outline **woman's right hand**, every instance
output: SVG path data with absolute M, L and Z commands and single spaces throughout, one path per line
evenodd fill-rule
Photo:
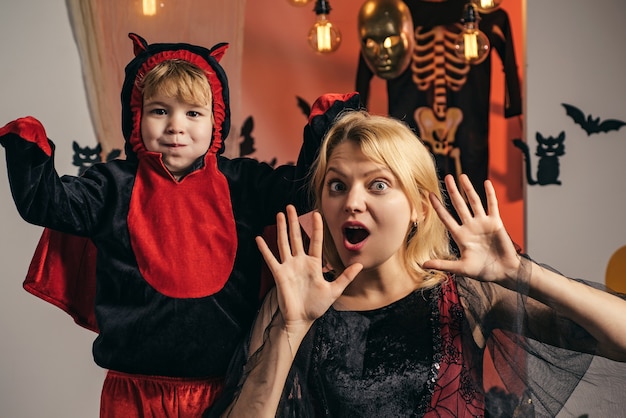
M 362 264 L 355 264 L 350 266 L 332 282 L 328 282 L 323 275 L 322 245 L 323 239 L 323 225 L 321 215 L 315 211 L 312 217 L 312 232 L 308 254 L 304 248 L 298 216 L 294 206 L 290 205 L 286 208 L 287 218 L 284 213 L 277 214 L 277 243 L 280 261 L 274 255 L 262 237 L 256 237 L 257 245 L 275 279 L 279 306 L 286 330 L 289 334 L 296 333 L 302 335 L 307 332 L 313 322 L 318 318 L 323 315 L 362 269 Z

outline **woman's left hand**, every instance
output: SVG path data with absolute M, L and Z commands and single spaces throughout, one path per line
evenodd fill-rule
M 520 263 L 520 258 L 506 230 L 500 217 L 496 195 L 492 184 L 489 180 L 485 181 L 485 188 L 487 199 L 487 213 L 478 195 L 467 176 L 463 174 L 458 180 L 467 199 L 467 203 L 458 188 L 452 175 L 446 175 L 445 182 L 450 199 L 460 219 L 460 223 L 452 216 L 434 194 L 430 195 L 431 204 L 457 244 L 460 251 L 460 258 L 456 260 L 430 260 L 422 264 L 424 268 L 446 271 L 483 281 L 498 282 L 502 284 L 508 280 L 516 280 Z

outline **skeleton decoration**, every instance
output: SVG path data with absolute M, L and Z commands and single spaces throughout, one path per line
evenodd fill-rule
M 372 58 L 363 47 L 365 38 L 361 37 L 362 47 L 356 77 L 356 88 L 367 106 L 369 95 L 369 85 L 372 78 L 376 76 L 386 79 L 388 102 L 388 114 L 404 121 L 411 126 L 431 149 L 435 158 L 440 175 L 466 173 L 477 187 L 479 194 L 485 199 L 482 185 L 489 173 L 489 123 L 492 56 L 497 54 L 501 60 L 505 78 L 504 117 L 518 116 L 522 113 L 521 92 L 508 16 L 502 8 L 482 15 L 479 23 L 481 31 L 488 37 L 492 52 L 481 63 L 470 65 L 456 55 L 454 49 L 455 40 L 462 30 L 461 21 L 466 0 L 403 0 L 410 12 L 414 28 L 412 32 L 413 46 L 409 64 L 405 70 L 394 77 L 385 77 L 372 63 Z M 384 28 L 406 34 L 407 29 L 397 21 Z M 382 11 L 381 4 L 391 5 L 390 0 L 366 0 L 364 6 L 374 4 Z M 383 22 L 382 17 L 376 18 L 369 16 L 369 22 Z M 388 17 L 401 15 L 388 13 Z
M 457 177 L 462 173 L 462 169 L 459 148 L 455 147 L 455 139 L 457 130 L 463 119 L 463 110 L 457 107 L 448 107 L 447 102 L 448 90 L 459 91 L 466 82 L 469 65 L 454 53 L 454 41 L 462 29 L 461 24 L 445 26 L 436 26 L 430 29 L 419 27 L 415 30 L 415 46 L 412 56 L 411 68 L 413 81 L 420 91 L 433 91 L 433 98 L 432 107 L 425 106 L 417 108 L 414 115 L 419 129 L 421 139 L 429 145 L 433 153 L 450 157 L 454 161 Z

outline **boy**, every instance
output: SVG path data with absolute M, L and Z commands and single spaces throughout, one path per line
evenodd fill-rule
M 148 44 L 143 38 L 131 33 L 136 57 L 127 65 L 122 94 L 122 122 L 127 158 L 93 166 L 80 177 L 66 176 L 59 178 L 54 169 L 53 147 L 40 123 L 32 117 L 19 119 L 0 129 L 0 144 L 6 148 L 11 189 L 19 212 L 26 221 L 46 227 L 60 235 L 69 234 L 88 238 L 97 248 L 95 312 L 98 335 L 92 347 L 95 363 L 109 370 L 102 390 L 101 417 L 198 417 L 221 391 L 225 369 L 238 341 L 247 331 L 259 304 L 261 260 L 253 238 L 274 222 L 275 214 L 292 201 L 302 212 L 309 209 L 303 184 L 328 122 L 349 102 L 359 101 L 356 95 L 333 97 L 318 106 L 305 130 L 305 141 L 296 166 L 272 167 L 246 158 L 230 160 L 220 155 L 230 127 L 227 78 L 219 62 L 228 45 L 220 43 L 210 50 L 189 44 Z M 38 251 L 32 264 L 43 265 L 44 254 Z M 50 275 L 43 280 L 58 280 Z M 55 274 L 44 270 L 41 275 Z

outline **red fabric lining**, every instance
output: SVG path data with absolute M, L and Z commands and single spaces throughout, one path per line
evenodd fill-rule
M 95 271 L 96 249 L 90 239 L 65 234 L 46 228 L 43 232 L 33 257 L 23 286 L 26 291 L 58 307 L 73 317 L 74 321 L 79 325 L 94 332 L 98 332 L 95 316 L 95 309 L 96 278 Z

